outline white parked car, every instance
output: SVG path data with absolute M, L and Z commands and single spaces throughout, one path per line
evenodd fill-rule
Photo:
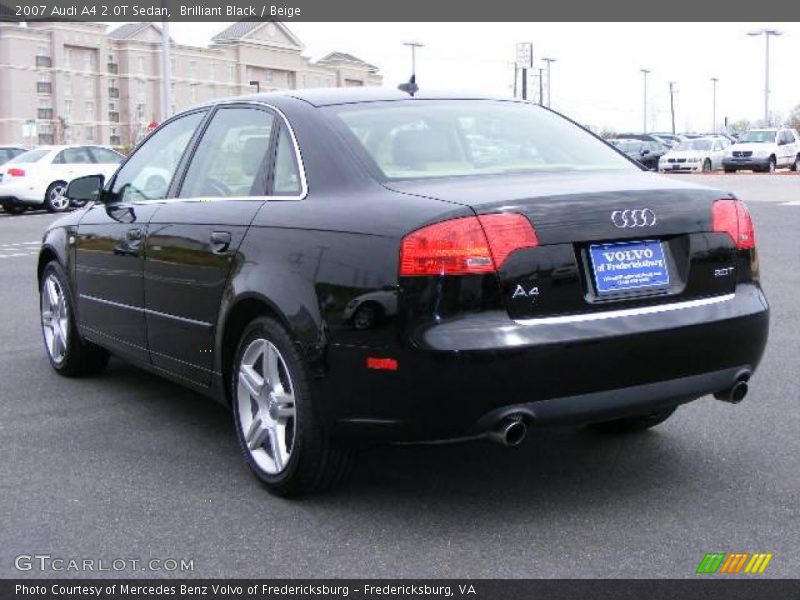
M 730 146 L 730 142 L 727 138 L 714 136 L 704 137 L 684 140 L 661 157 L 659 161 L 659 172 L 710 172 L 722 168 L 722 160 L 725 155 L 726 149 Z
M 19 155 L 0 166 L 0 203 L 7 212 L 19 213 L 28 208 L 44 208 L 51 212 L 61 212 L 69 208 L 69 202 L 64 194 L 69 182 L 76 178 L 87 175 L 102 174 L 106 179 L 110 178 L 124 159 L 123 155 L 103 146 L 43 146 Z
M 740 169 L 767 172 L 774 172 L 776 168 L 789 168 L 796 171 L 800 160 L 800 134 L 794 129 L 771 128 L 769 129 L 753 129 L 742 135 L 736 143 L 731 146 L 723 160 L 723 166 L 726 173 L 734 172 Z

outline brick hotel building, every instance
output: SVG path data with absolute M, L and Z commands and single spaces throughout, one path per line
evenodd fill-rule
M 0 144 L 96 143 L 126 148 L 143 136 L 149 123 L 162 120 L 161 31 L 156 23 L 125 24 L 107 32 L 107 26 L 95 23 L 57 23 L 33 22 L 28 24 L 0 23 Z M 376 67 L 346 53 L 334 52 L 315 62 L 302 55 L 303 44 L 286 26 L 278 22 L 239 22 L 231 25 L 213 37 L 208 48 L 172 44 L 171 112 L 215 98 L 252 93 L 256 88 L 249 82 L 257 82 L 261 91 L 322 87 L 382 85 L 382 77 Z

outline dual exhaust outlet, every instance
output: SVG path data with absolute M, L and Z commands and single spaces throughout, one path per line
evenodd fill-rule
M 517 447 L 523 443 L 527 435 L 528 428 L 521 415 L 512 415 L 501 420 L 487 435 L 488 439 L 494 442 L 507 447 Z M 714 397 L 719 400 L 733 404 L 738 404 L 744 399 L 750 389 L 748 383 L 750 376 L 750 371 L 742 371 L 736 378 L 733 384 L 729 388 L 715 392 Z

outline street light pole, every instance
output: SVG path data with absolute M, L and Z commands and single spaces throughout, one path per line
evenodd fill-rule
M 166 120 L 171 114 L 172 101 L 171 94 L 171 82 L 172 78 L 171 67 L 171 50 L 169 30 L 169 21 L 163 20 L 161 26 L 161 40 L 162 50 L 161 54 L 162 66 L 162 121 Z
M 543 73 L 544 69 L 540 67 L 538 68 L 539 86 L 539 104 L 544 106 L 543 89 Z
M 547 63 L 547 106 L 550 107 L 551 105 L 551 63 L 556 62 L 555 58 L 544 57 L 542 60 Z
M 669 84 L 670 101 L 671 123 L 672 134 L 674 135 L 676 133 L 675 122 L 674 97 L 674 86 L 676 82 L 670 81 Z
M 412 76 L 415 76 L 416 70 L 415 53 L 417 48 L 424 47 L 424 44 L 416 41 L 409 42 L 403 42 L 403 45 L 409 46 L 411 48 L 412 70 Z
M 711 78 L 712 84 L 712 133 L 716 133 L 716 106 L 717 88 L 718 78 L 713 77 Z
M 763 35 L 765 38 L 765 76 L 764 99 L 764 126 L 769 126 L 769 95 L 770 91 L 769 82 L 769 65 L 770 43 L 770 36 L 782 36 L 782 32 L 776 29 L 763 28 L 765 29 L 747 32 L 747 36 L 759 36 Z
M 643 75 L 643 133 L 647 133 L 647 75 L 652 71 L 642 68 L 644 69 L 640 69 Z

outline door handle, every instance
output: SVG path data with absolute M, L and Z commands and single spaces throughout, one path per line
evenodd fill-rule
M 232 238 L 230 232 L 220 231 L 215 231 L 210 234 L 210 241 L 214 252 L 219 253 L 226 252 L 230 246 Z
M 141 229 L 137 228 L 133 228 L 126 231 L 126 238 L 131 241 L 137 241 L 142 239 L 143 233 Z

